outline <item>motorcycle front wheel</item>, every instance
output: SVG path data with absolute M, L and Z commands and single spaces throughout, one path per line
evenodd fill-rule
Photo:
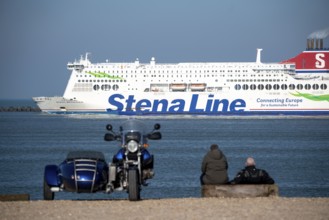
M 131 201 L 136 201 L 140 200 L 140 192 L 139 183 L 138 170 L 129 170 L 128 175 L 128 179 L 129 183 L 128 187 L 129 199 Z

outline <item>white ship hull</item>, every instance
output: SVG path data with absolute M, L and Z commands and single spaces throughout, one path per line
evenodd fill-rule
M 103 113 L 127 115 L 153 115 L 176 114 L 215 115 L 324 115 L 329 114 L 329 105 L 328 101 L 324 102 L 310 100 L 285 93 L 273 95 L 265 94 L 245 94 L 211 93 L 206 94 L 204 93 L 186 92 L 183 99 L 177 95 L 169 93 L 153 94 L 151 93 L 146 95 L 142 93 L 128 94 L 116 93 L 104 97 L 100 97 L 96 100 L 91 97 L 78 102 L 61 98 L 59 99 L 55 97 L 49 99 L 43 103 L 39 102 L 39 106 L 43 111 L 51 113 Z M 110 97 L 111 102 L 107 101 Z
M 260 60 L 260 49 L 255 63 L 190 63 L 168 64 L 156 64 L 153 58 L 149 64 L 140 64 L 138 60 L 133 63 L 100 63 L 92 64 L 87 57 L 77 62 L 68 64 L 68 68 L 72 70 L 70 79 L 63 97 L 37 97 L 33 98 L 42 111 L 50 113 L 99 113 L 129 115 L 153 115 L 180 114 L 203 115 L 329 115 L 329 50 L 322 49 L 305 51 L 295 58 L 279 63 L 263 64 Z M 300 63 L 306 59 L 310 60 L 313 66 L 300 67 Z

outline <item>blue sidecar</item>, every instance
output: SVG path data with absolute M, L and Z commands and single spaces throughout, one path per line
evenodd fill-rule
M 92 193 L 100 191 L 105 191 L 108 178 L 108 172 L 109 168 L 104 156 L 103 153 L 95 151 L 73 151 L 68 154 L 66 158 L 59 166 L 55 165 L 48 165 L 45 167 L 44 180 L 44 200 L 54 200 L 54 192 L 64 191 L 82 193 Z

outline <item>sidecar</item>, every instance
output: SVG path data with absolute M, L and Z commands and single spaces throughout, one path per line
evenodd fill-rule
M 109 169 L 103 153 L 96 151 L 73 151 L 69 152 L 66 158 L 61 164 L 57 165 L 48 165 L 45 167 L 44 178 L 44 200 L 54 200 L 54 193 L 62 191 L 82 193 L 92 193 L 100 191 L 105 191 L 107 183 L 108 177 L 108 173 Z

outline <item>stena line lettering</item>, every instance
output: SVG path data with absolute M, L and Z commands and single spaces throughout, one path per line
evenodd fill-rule
M 317 53 L 319 54 L 316 54 L 315 59 L 316 59 L 315 66 L 317 68 L 324 68 L 325 66 L 325 59 L 324 61 L 325 57 L 325 54 L 321 53 Z
M 106 109 L 109 111 L 115 110 L 121 112 L 127 112 L 156 113 L 188 113 L 199 114 L 208 113 L 231 112 L 241 112 L 245 110 L 246 106 L 246 102 L 242 99 L 236 99 L 231 102 L 226 99 L 215 99 L 213 94 L 208 95 L 205 106 L 200 106 L 198 93 L 191 96 L 189 107 L 184 99 L 175 99 L 171 101 L 164 99 L 155 99 L 152 101 L 148 99 L 143 99 L 137 100 L 134 95 L 129 95 L 126 97 L 121 94 L 112 94 L 108 100 L 109 104 L 115 107 L 115 109 Z

